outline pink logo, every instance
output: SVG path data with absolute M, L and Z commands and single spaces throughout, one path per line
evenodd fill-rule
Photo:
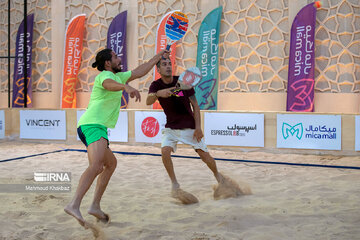
M 312 96 L 314 89 L 314 80 L 312 79 L 301 79 L 297 81 L 296 81 L 290 86 L 291 88 L 295 93 L 295 97 L 292 104 L 290 108 L 290 111 L 300 111 L 309 112 L 313 110 L 314 103 L 313 102 L 313 94 Z
M 159 126 L 159 122 L 153 117 L 148 117 L 144 119 L 141 125 L 141 128 L 144 135 L 151 138 L 156 136 L 159 132 L 160 127 Z

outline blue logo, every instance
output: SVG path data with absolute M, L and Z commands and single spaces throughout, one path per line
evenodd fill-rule
M 284 139 L 287 139 L 290 135 L 293 136 L 294 136 L 300 140 L 302 138 L 303 134 L 303 127 L 302 123 L 299 123 L 293 126 L 290 125 L 284 122 L 282 126 L 282 134 Z

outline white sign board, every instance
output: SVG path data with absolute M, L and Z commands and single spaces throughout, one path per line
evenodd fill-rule
M 341 150 L 341 115 L 316 115 L 294 114 L 277 114 L 277 147 L 280 148 L 312 149 L 337 150 Z
M 360 115 L 356 116 L 355 117 L 355 151 L 360 151 Z
M 212 113 L 206 112 L 204 115 L 204 129 L 205 143 L 208 145 L 219 145 L 234 146 L 257 147 L 264 147 L 264 114 L 253 114 L 231 113 Z
M 4 110 L 0 110 L 0 139 L 3 139 L 5 136 L 5 117 Z
M 66 140 L 66 114 L 64 110 L 20 110 L 20 139 L 39 139 L 62 140 Z
M 118 120 L 116 125 L 115 128 L 108 128 L 108 137 L 110 142 L 128 142 L 128 113 L 125 111 L 120 111 Z M 85 110 L 78 110 L 77 113 L 77 122 L 78 122 L 80 118 L 85 112 Z M 80 141 L 78 134 L 76 139 Z
M 164 127 L 165 127 L 166 121 L 166 117 L 164 113 L 165 112 L 152 112 L 136 111 L 135 114 L 135 141 L 138 142 L 161 143 L 161 139 L 162 135 L 161 132 Z

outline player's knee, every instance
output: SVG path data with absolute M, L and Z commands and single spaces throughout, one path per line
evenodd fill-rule
M 113 171 L 116 169 L 117 164 L 117 160 L 114 158 L 115 159 L 111 159 L 111 161 L 110 161 L 106 164 L 106 168 L 107 168 Z
M 111 162 L 111 169 L 115 170 L 115 169 L 117 166 L 117 161 L 115 158 L 114 161 Z
M 103 172 L 104 168 L 104 165 L 102 164 L 94 164 L 90 166 L 93 171 L 94 171 L 96 175 L 98 175 Z
M 204 151 L 200 149 L 196 149 L 196 151 L 200 157 L 202 161 L 207 162 L 212 161 L 214 160 L 208 152 L 204 152 Z
M 205 158 L 210 157 L 210 154 L 209 153 L 204 151 L 201 149 L 195 149 L 195 150 L 202 159 Z
M 199 155 L 200 156 L 205 153 L 202 149 L 195 149 L 195 150 Z
M 169 156 L 171 155 L 172 148 L 170 147 L 163 147 L 161 150 L 162 156 L 166 156 L 164 157 Z

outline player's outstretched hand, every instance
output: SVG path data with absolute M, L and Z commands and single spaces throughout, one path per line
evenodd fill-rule
M 128 85 L 125 85 L 125 90 L 129 95 L 132 98 L 136 97 L 135 98 L 136 103 L 138 100 L 140 103 L 141 99 L 141 96 L 139 92 L 139 91 L 132 87 Z

